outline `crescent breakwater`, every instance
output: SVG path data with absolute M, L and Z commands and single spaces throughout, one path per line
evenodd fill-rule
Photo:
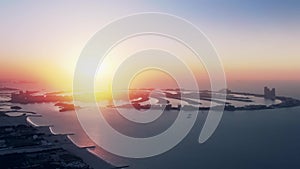
M 300 106 L 300 100 L 289 97 L 280 96 L 276 96 L 275 99 L 277 99 L 281 101 L 280 103 L 276 104 L 268 105 L 270 106 L 264 105 L 252 105 L 241 107 L 226 107 L 225 105 L 225 110 L 231 111 L 240 110 L 258 110 L 269 109 L 282 108 L 295 107 Z M 232 94 L 245 95 L 259 97 L 264 97 L 264 95 L 260 94 L 256 94 L 241 92 L 231 92 Z
M 267 109 L 285 108 L 300 106 L 300 100 L 295 99 L 290 97 L 280 96 L 274 96 L 274 99 L 265 98 L 265 95 L 242 92 L 235 92 L 228 90 L 226 92 L 226 100 L 221 99 L 220 95 L 224 94 L 224 91 L 217 92 L 211 91 L 207 91 L 191 92 L 189 93 L 185 92 L 181 92 L 178 90 L 169 90 L 171 89 L 161 92 L 165 95 L 163 97 L 162 94 L 156 95 L 151 96 L 159 101 L 154 105 L 147 103 L 150 99 L 149 94 L 137 95 L 134 101 L 128 104 L 118 105 L 108 105 L 108 107 L 113 108 L 123 108 L 128 109 L 133 108 L 141 110 L 142 109 L 155 109 L 176 110 L 190 111 L 193 110 L 202 110 L 217 109 L 224 108 L 225 111 L 260 110 Z M 258 98 L 262 100 L 272 102 L 268 104 L 262 103 L 255 103 L 255 98 Z M 175 99 L 179 101 L 177 105 L 170 103 L 169 99 Z M 243 103 L 243 106 L 235 105 L 234 106 L 233 102 L 238 102 Z M 205 102 L 211 102 L 207 105 L 202 104 L 203 100 Z M 182 101 L 189 104 L 183 105 L 181 104 Z M 196 100 L 197 96 L 201 99 Z
M 214 91 L 193 91 L 174 89 L 167 89 L 159 91 L 159 92 L 154 89 L 137 89 L 128 91 L 130 100 L 125 104 L 115 105 L 110 101 L 111 104 L 105 105 L 109 108 L 124 108 L 147 109 L 183 110 L 185 111 L 196 110 L 208 110 L 212 108 L 219 108 L 224 106 L 224 110 L 228 111 L 251 110 L 255 110 L 270 109 L 291 107 L 300 106 L 300 101 L 293 98 L 281 96 L 273 96 L 272 99 L 266 98 L 265 95 L 242 92 L 235 92 L 228 89 L 216 92 Z M 58 92 L 42 94 L 36 94 L 36 91 L 20 91 L 17 93 L 11 93 L 11 102 L 23 104 L 53 102 L 58 107 L 60 112 L 76 110 L 75 109 L 80 107 L 70 103 L 73 101 L 73 97 L 62 92 Z M 263 99 L 266 101 L 275 102 L 271 104 L 259 103 L 255 103 L 255 98 Z M 155 98 L 158 102 L 154 104 L 150 104 L 150 97 Z M 123 97 L 117 98 L 121 100 L 125 100 L 129 98 L 122 93 Z M 176 100 L 178 101 L 177 105 L 170 103 L 170 100 Z M 242 103 L 244 105 L 233 105 L 234 102 Z M 182 102 L 188 103 L 182 106 Z M 207 102 L 210 104 L 203 104 L 203 102 Z M 222 95 L 226 95 L 225 100 Z M 280 101 L 277 103 L 274 101 Z

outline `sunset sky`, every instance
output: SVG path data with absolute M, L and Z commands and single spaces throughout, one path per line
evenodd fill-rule
M 1 22 L 0 37 L 0 49 L 1 63 L 0 79 L 12 79 L 29 80 L 43 82 L 58 87 L 69 88 L 72 84 L 72 80 L 76 62 L 82 49 L 90 38 L 105 25 L 114 20 L 127 15 L 142 12 L 161 12 L 176 15 L 186 19 L 194 24 L 204 32 L 214 45 L 223 63 L 228 81 L 251 80 L 279 80 L 300 81 L 300 1 L 294 0 L 234 0 L 176 1 L 172 0 L 166 1 L 157 0 L 147 1 L 140 0 L 132 1 L 121 0 L 117 1 L 34 1 L 27 0 L 25 1 L 5 0 L 0 2 L 0 18 Z

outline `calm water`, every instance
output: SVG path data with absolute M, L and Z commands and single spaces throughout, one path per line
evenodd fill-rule
M 155 157 L 144 159 L 128 159 L 120 158 L 106 152 L 99 148 L 91 151 L 112 163 L 119 165 L 129 164 L 133 168 L 159 168 L 157 169 L 174 168 L 178 169 L 185 168 L 198 168 L 213 169 L 222 168 L 235 169 L 240 168 L 244 169 L 271 168 L 275 169 L 288 168 L 300 168 L 300 107 L 293 108 L 272 110 L 250 111 L 225 112 L 219 127 L 211 138 L 202 145 L 197 142 L 206 114 L 199 113 L 197 122 L 192 130 L 189 134 L 180 144 L 170 151 Z M 32 109 L 37 108 L 39 113 L 44 114 L 42 118 L 31 117 L 31 120 L 39 125 L 53 124 L 52 131 L 59 133 L 77 133 L 70 138 L 80 146 L 91 145 L 92 143 L 83 132 L 76 119 L 76 115 L 71 112 L 57 112 L 50 103 L 41 105 L 25 105 Z M 138 136 L 139 132 L 137 129 L 136 133 Z
M 256 169 L 263 168 L 261 169 L 271 168 L 275 169 L 288 168 L 300 168 L 300 108 L 292 108 L 288 109 L 283 109 L 251 112 L 247 111 L 235 112 L 225 112 L 221 122 L 218 128 L 212 137 L 205 144 L 198 144 L 197 139 L 200 132 L 204 116 L 200 115 L 196 124 L 187 138 L 171 151 L 156 157 L 143 160 L 134 160 L 136 168 L 174 168 L 179 169 L 183 168 L 226 169 Z
M 136 159 L 120 158 L 105 151 L 98 147 L 94 150 L 89 150 L 93 153 L 116 165 L 129 165 L 134 169 L 151 169 L 149 168 L 162 169 L 170 168 L 177 169 L 189 168 L 218 169 L 280 169 L 285 168 L 292 169 L 296 169 L 300 168 L 300 107 L 281 109 L 253 111 L 247 111 L 225 112 L 219 126 L 214 134 L 208 141 L 203 144 L 198 144 L 198 138 L 204 121 L 206 117 L 206 113 L 199 113 L 196 123 L 186 138 L 173 149 L 161 155 L 144 159 Z M 52 104 L 49 103 L 45 104 L 35 104 L 21 105 L 25 109 L 37 112 L 44 116 L 40 118 L 31 116 L 30 120 L 38 125 L 53 125 L 52 130 L 56 133 L 76 133 L 69 138 L 80 146 L 92 145 L 92 143 L 83 131 L 74 112 L 59 112 Z M 133 128 L 126 130 L 122 122 L 119 123 L 115 122 L 115 127 L 120 129 L 120 131 L 129 135 L 136 135 L 143 136 L 144 132 Z M 300 99 L 300 93 L 296 84 L 289 90 L 279 90 L 280 95 L 290 96 Z M 176 115 L 175 113 L 168 116 L 165 122 L 148 131 L 154 134 L 165 128 Z M 250 90 L 252 92 L 261 93 L 258 88 Z M 114 119 L 114 114 L 109 117 Z M 239 90 L 243 92 L 248 90 Z

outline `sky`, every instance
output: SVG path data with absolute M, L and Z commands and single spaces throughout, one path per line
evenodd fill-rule
M 77 59 L 88 40 L 101 28 L 112 21 L 125 16 L 142 12 L 162 12 L 178 16 L 191 22 L 195 25 L 210 39 L 221 59 L 228 81 L 282 80 L 291 81 L 300 81 L 300 1 L 294 0 L 281 1 L 277 0 L 209 0 L 187 1 L 166 0 L 136 1 L 125 0 L 99 1 L 79 1 L 75 0 L 51 1 L 32 1 L 2 0 L 0 4 L 0 18 L 1 22 L 0 37 L 0 55 L 1 59 L 0 66 L 0 79 L 14 79 L 40 81 L 56 87 L 70 88 Z

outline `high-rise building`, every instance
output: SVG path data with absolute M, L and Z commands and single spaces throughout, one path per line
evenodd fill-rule
M 275 88 L 272 88 L 271 91 L 268 87 L 264 87 L 264 98 L 266 99 L 275 100 L 276 98 Z

